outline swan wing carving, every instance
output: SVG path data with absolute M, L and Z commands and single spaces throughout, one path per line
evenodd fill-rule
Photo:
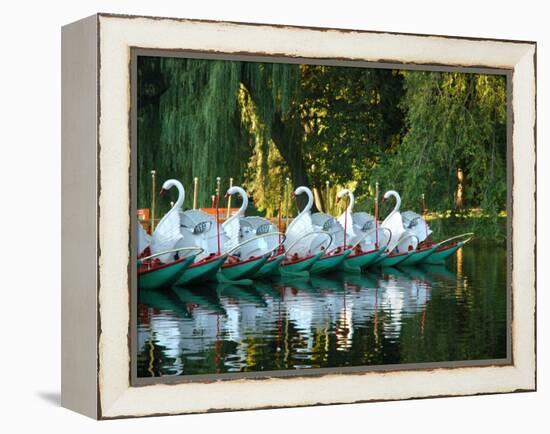
M 139 221 L 137 222 L 138 240 L 137 238 L 138 244 L 138 256 L 142 254 L 146 248 L 150 246 L 151 242 L 151 237 L 145 230 Z
M 294 219 L 289 226 L 286 232 L 286 238 L 284 242 L 285 251 L 291 248 L 290 255 L 298 254 L 299 257 L 303 257 L 309 255 L 310 251 L 310 245 L 312 241 L 312 237 L 304 236 L 309 233 L 310 233 L 314 230 L 310 214 L 308 213 L 303 213 Z
M 225 252 L 227 252 L 237 246 L 240 242 L 240 219 L 241 218 L 237 217 L 226 220 L 222 225 L 223 232 L 224 232 L 226 237 L 223 248 Z
M 350 239 L 354 238 L 356 236 L 356 232 L 354 226 L 354 219 L 352 213 L 345 211 L 338 219 L 338 221 L 343 228 L 345 228 L 347 237 Z
M 405 232 L 405 228 L 403 227 L 403 223 L 401 215 L 398 211 L 394 212 L 389 216 L 382 222 L 381 227 L 389 229 L 391 232 L 391 239 L 387 247 L 388 252 L 392 252 L 398 244 L 402 236 Z
M 181 238 L 183 237 L 180 230 L 180 219 L 177 212 L 168 212 L 155 229 L 151 241 L 151 252 L 153 255 L 167 250 L 173 249 Z M 168 253 L 157 257 L 162 262 L 168 262 L 173 260 L 175 253 Z
M 428 225 L 422 216 L 412 211 L 404 211 L 402 215 L 404 227 L 416 236 L 420 242 L 424 241 L 432 232 Z

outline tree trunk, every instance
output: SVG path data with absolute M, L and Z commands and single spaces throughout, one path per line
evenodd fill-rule
M 274 143 L 287 164 L 295 187 L 304 186 L 310 187 L 310 183 L 301 148 L 297 138 L 292 137 L 291 128 L 282 121 L 279 113 L 276 113 L 272 126 L 271 137 Z M 307 198 L 304 194 L 296 197 L 298 208 L 302 211 L 307 203 Z M 312 209 L 313 212 L 318 211 L 314 203 Z

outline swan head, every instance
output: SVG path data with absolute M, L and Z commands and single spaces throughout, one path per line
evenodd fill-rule
M 397 201 L 400 201 L 400 195 L 394 190 L 390 190 L 386 192 L 383 197 L 383 200 L 387 200 L 388 199 L 392 196 L 396 198 Z
M 226 198 L 231 195 L 239 193 L 243 198 L 248 196 L 246 192 L 242 187 L 238 186 L 233 186 L 228 189 L 225 196 Z
M 294 192 L 294 196 L 297 196 L 304 193 L 308 195 L 308 196 L 312 194 L 311 190 L 307 187 L 303 186 L 301 186 L 297 188 L 296 189 Z
M 175 179 L 169 179 L 164 182 L 161 189 L 159 194 L 161 196 L 168 190 L 175 186 L 180 190 L 183 190 L 183 186 L 180 181 L 179 181 Z

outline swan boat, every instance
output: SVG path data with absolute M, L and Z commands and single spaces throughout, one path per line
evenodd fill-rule
M 304 186 L 300 186 L 294 192 L 294 196 L 302 194 L 306 194 L 308 198 L 308 202 L 304 208 L 291 222 L 285 232 L 285 239 L 283 243 L 285 251 L 285 257 L 280 263 L 279 271 L 283 275 L 290 275 L 307 277 L 314 264 L 324 255 L 326 247 L 332 242 L 332 237 L 328 232 L 316 229 L 313 224 L 311 214 L 311 209 L 313 205 L 313 195 L 310 189 Z
M 147 234 L 141 224 L 137 221 L 137 243 L 138 247 L 137 258 L 138 289 L 155 289 L 168 288 L 176 282 L 195 260 L 202 250 L 196 247 L 190 247 L 178 246 L 181 236 L 177 227 L 174 223 L 174 213 L 172 212 L 164 216 L 159 223 L 151 236 Z
M 394 267 L 412 258 L 419 253 L 424 255 L 424 251 L 418 252 L 417 248 L 419 244 L 419 239 L 415 232 L 405 228 L 400 210 L 401 200 L 400 196 L 395 190 L 389 190 L 383 195 L 383 200 L 387 200 L 391 197 L 394 197 L 396 201 L 394 208 L 381 224 L 381 227 L 388 229 L 391 235 L 385 251 L 374 264 L 383 267 Z
M 223 240 L 223 252 L 228 255 L 228 261 L 222 265 L 218 274 L 218 281 L 246 284 L 252 284 L 251 277 L 256 277 L 257 273 L 261 273 L 263 267 L 269 261 L 268 267 L 262 271 L 266 273 L 279 264 L 283 258 L 278 258 L 272 254 L 280 247 L 282 234 L 276 231 L 269 221 L 260 217 L 246 217 L 245 213 L 248 206 L 248 197 L 244 189 L 239 186 L 232 186 L 227 192 L 226 196 L 237 194 L 241 195 L 242 203 L 238 211 L 227 219 L 222 225 L 224 235 Z
M 324 253 L 313 265 L 309 272 L 316 274 L 329 272 L 338 269 L 348 255 L 352 253 L 352 249 L 346 249 L 345 245 L 344 229 L 340 223 L 333 217 L 324 213 L 318 212 L 311 216 L 313 226 L 316 230 L 326 232 L 330 234 L 332 238 L 330 243 L 326 248 Z
M 450 257 L 459 249 L 472 239 L 473 233 L 467 233 L 452 237 L 440 242 L 434 242 L 429 239 L 432 232 L 425 220 L 418 214 L 412 211 L 406 211 L 401 215 L 399 211 L 401 200 L 397 192 L 390 190 L 384 196 L 385 200 L 391 196 L 395 197 L 396 203 L 394 209 L 381 225 L 386 226 L 395 233 L 398 241 L 396 245 L 387 249 L 388 253 L 384 254 L 377 264 L 383 266 L 411 266 L 419 264 L 444 264 L 446 259 Z
M 161 220 L 154 231 L 151 242 L 151 251 L 154 255 L 159 254 L 161 262 L 168 258 L 174 259 L 179 255 L 178 251 L 198 251 L 192 263 L 187 266 L 173 283 L 175 285 L 186 285 L 215 279 L 217 272 L 228 256 L 217 252 L 217 231 L 215 220 L 207 214 L 198 210 L 181 211 L 186 194 L 182 184 L 178 180 L 170 179 L 165 181 L 160 192 L 161 196 L 167 191 L 174 187 L 178 190 L 178 199 L 168 212 Z M 168 256 L 162 252 L 171 252 L 172 257 Z
M 147 290 L 154 289 L 169 288 L 176 282 L 189 266 L 194 262 L 196 255 L 183 256 L 179 259 L 164 263 L 156 259 L 160 256 L 172 252 L 168 251 L 155 255 L 150 255 L 139 258 L 137 263 L 138 269 L 138 288 Z M 180 252 L 184 249 L 174 249 L 174 252 Z
M 437 242 L 430 240 L 430 236 L 432 232 L 426 221 L 421 215 L 409 210 L 404 212 L 402 215 L 404 227 L 408 230 L 413 232 L 418 237 L 420 244 L 417 249 L 417 254 L 412 258 L 403 262 L 402 265 L 414 265 L 419 263 L 430 264 L 444 264 L 446 259 L 452 256 L 458 250 L 471 240 L 474 234 L 471 232 L 451 237 L 443 241 Z
M 391 238 L 391 233 L 387 228 L 377 227 L 375 218 L 367 212 L 352 212 L 356 201 L 353 192 L 348 189 L 343 189 L 337 193 L 337 201 L 341 200 L 346 194 L 349 198 L 349 202 L 344 212 L 338 219 L 346 234 L 346 245 L 349 245 L 351 251 L 339 267 L 341 271 L 347 272 L 360 273 L 362 268 L 367 267 L 375 262 L 386 248 Z

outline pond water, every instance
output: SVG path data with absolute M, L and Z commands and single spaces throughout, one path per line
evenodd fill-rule
M 138 308 L 137 350 L 138 377 L 150 377 L 335 367 L 505 358 L 507 338 L 506 315 L 506 252 L 503 244 L 473 242 L 460 249 L 444 266 L 427 265 L 411 267 L 374 269 L 362 274 L 331 274 L 296 280 L 280 278 L 255 282 L 252 287 L 217 284 L 157 291 L 140 290 Z

